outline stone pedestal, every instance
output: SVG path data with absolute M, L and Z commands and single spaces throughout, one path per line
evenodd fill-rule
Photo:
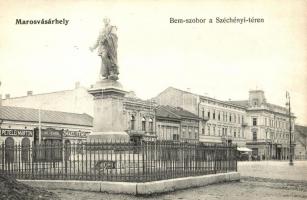
M 89 136 L 87 141 L 108 141 L 129 142 L 129 135 L 125 131 L 125 127 L 123 113 L 123 103 L 124 97 L 127 92 L 123 90 L 122 85 L 117 81 L 106 79 L 97 82 L 94 87 L 87 91 L 94 96 L 94 111 L 93 128 L 93 132 Z

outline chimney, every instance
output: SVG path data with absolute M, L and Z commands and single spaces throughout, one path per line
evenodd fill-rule
M 10 94 L 5 94 L 5 99 L 9 99 L 10 98 Z
M 27 96 L 29 96 L 33 95 L 33 91 L 27 91 Z
M 75 83 L 75 89 L 78 89 L 80 86 L 80 82 L 78 81 L 76 82 Z

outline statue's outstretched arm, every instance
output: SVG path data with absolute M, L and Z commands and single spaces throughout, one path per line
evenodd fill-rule
M 102 40 L 103 42 L 104 37 L 102 33 L 99 33 L 99 37 L 98 35 L 96 42 L 93 44 L 94 45 L 90 47 L 91 52 L 92 51 L 96 49 L 99 45 Z

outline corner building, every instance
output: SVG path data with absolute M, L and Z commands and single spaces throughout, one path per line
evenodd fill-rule
M 247 126 L 245 130 L 246 130 L 246 143 L 247 147 L 252 149 L 253 156 L 258 159 L 262 160 L 267 159 L 289 159 L 290 145 L 289 143 L 290 139 L 289 125 L 290 127 L 289 118 L 289 112 L 287 108 L 269 103 L 266 100 L 263 90 L 253 90 L 249 92 L 249 99 L 241 101 L 228 101 L 235 105 L 239 105 L 245 107 L 246 111 Z M 294 144 L 294 129 L 295 117 L 291 112 L 292 140 Z
M 242 106 L 233 104 L 208 97 L 181 90 L 171 87 L 169 87 L 158 95 L 155 99 L 158 104 L 165 105 L 170 105 L 176 107 L 180 107 L 195 114 L 197 116 L 203 120 L 199 120 L 199 141 L 207 143 L 219 143 L 236 144 L 240 147 L 245 147 L 245 141 L 246 137 L 245 132 L 246 122 L 246 109 Z

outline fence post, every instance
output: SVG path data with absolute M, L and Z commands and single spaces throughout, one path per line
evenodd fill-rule
M 217 163 L 216 156 L 217 145 L 215 143 L 214 145 L 214 158 L 213 156 L 214 160 L 214 171 L 215 175 L 217 171 L 216 167 Z
M 237 164 L 238 158 L 237 153 L 238 155 L 237 149 L 237 145 L 236 143 L 235 152 L 235 158 L 236 170 L 235 168 L 236 172 L 238 171 L 237 168 Z
M 2 158 L 2 173 L 4 173 L 5 159 L 4 158 L 5 154 L 4 147 L 4 143 L 1 144 Z
M 63 147 L 64 145 L 63 153 L 65 161 L 65 179 L 67 179 L 67 174 L 68 176 L 67 170 L 67 166 L 68 168 L 67 163 L 68 165 L 67 161 L 68 157 L 67 159 L 68 155 L 68 144 L 64 143 Z
M 34 179 L 34 161 L 36 160 L 35 156 L 36 158 L 36 152 L 37 154 L 35 144 L 36 143 L 32 142 L 32 155 L 31 170 L 31 178 Z

